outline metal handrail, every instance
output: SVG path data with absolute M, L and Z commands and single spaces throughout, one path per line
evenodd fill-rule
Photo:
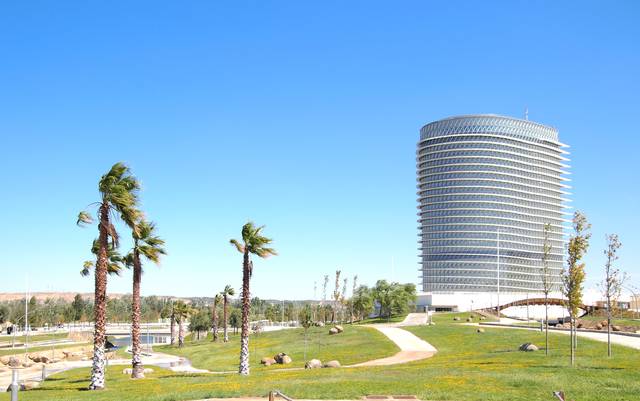
M 277 396 L 278 396 L 286 400 L 287 401 L 295 401 L 292 398 L 284 394 L 279 390 L 273 390 L 269 392 L 269 401 L 274 401 L 274 397 Z

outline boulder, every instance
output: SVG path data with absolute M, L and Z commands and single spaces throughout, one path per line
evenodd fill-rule
M 276 363 L 281 364 L 288 364 L 292 362 L 292 361 L 291 357 L 284 353 L 280 353 L 276 355 L 275 355 L 273 359 L 274 359 Z
M 22 366 L 22 364 L 19 359 L 14 357 L 10 357 L 7 366 L 11 367 L 12 368 L 18 368 Z
M 273 358 L 269 357 L 265 357 L 261 359 L 261 364 L 266 365 L 264 366 L 269 366 L 276 363 L 276 360 Z
M 486 331 L 482 328 L 478 328 L 477 331 L 477 333 L 483 333 Z
M 335 325 L 334 328 L 338 330 L 339 333 L 342 333 L 344 330 L 343 326 L 339 325 Z
M 317 359 L 311 359 L 305 363 L 305 369 L 313 369 L 322 368 L 322 366 L 323 366 L 321 361 Z
M 3 365 L 8 365 L 10 361 L 10 357 L 8 356 L 1 356 L 0 359 L 0 363 L 5 364 Z
M 603 326 L 599 323 L 597 323 L 595 327 L 596 330 L 602 330 L 603 328 Z
M 341 367 L 341 366 L 340 362 L 336 360 L 331 360 L 333 361 L 326 362 L 323 366 L 323 368 L 337 368 Z
M 520 345 L 519 349 L 520 351 L 529 352 L 538 351 L 539 349 L 535 344 L 531 343 L 525 343 L 521 345 Z
M 486 320 L 486 317 L 484 316 L 480 316 L 480 318 L 478 319 L 482 320 Z
M 30 362 L 23 362 L 21 365 L 22 367 L 27 368 L 32 367 L 34 364 Z
M 38 387 L 40 383 L 41 382 L 33 381 L 25 381 L 27 382 L 23 382 L 19 383 L 18 388 L 19 386 L 19 391 L 26 391 L 34 389 Z M 7 388 L 6 392 L 10 392 L 12 391 L 11 387 L 11 383 Z
M 457 316 L 452 319 L 455 321 L 460 321 L 460 317 Z
M 334 335 L 339 333 L 338 329 L 337 329 L 334 327 L 329 330 L 329 335 Z
M 127 368 L 123 369 L 122 373 L 126 375 L 131 375 L 133 371 L 132 372 L 132 368 Z M 153 373 L 153 369 L 149 368 L 144 368 L 143 370 L 143 374 L 148 374 Z
M 615 332 L 619 332 L 622 331 L 621 327 L 616 325 L 612 325 L 611 328 L 611 330 Z
M 603 326 L 601 327 L 607 327 L 608 325 L 608 321 L 606 320 L 604 320 L 599 323 Z
M 324 322 L 316 322 L 315 325 L 317 327 L 323 327 L 325 326 Z

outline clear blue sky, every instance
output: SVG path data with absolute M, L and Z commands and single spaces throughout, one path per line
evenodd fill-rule
M 415 176 L 415 147 L 420 126 L 433 120 L 457 114 L 493 113 L 522 117 L 527 106 L 530 119 L 559 128 L 562 141 L 571 145 L 574 206 L 586 212 L 593 224 L 593 244 L 587 259 L 588 286 L 600 281 L 605 233 L 618 232 L 623 243 L 619 264 L 640 285 L 638 122 L 640 106 L 640 7 L 638 2 L 539 1 L 341 2 L 260 1 L 246 2 L 50 2 L 8 2 L 0 6 L 0 165 L 3 174 L 0 198 L 0 291 L 22 291 L 27 273 L 33 290 L 92 291 L 93 281 L 78 274 L 98 229 L 75 227 L 76 213 L 98 198 L 97 179 L 116 161 L 126 161 L 143 183 L 144 209 L 157 224 L 170 252 L 159 269 L 148 265 L 143 281 L 143 294 L 210 295 L 227 284 L 240 285 L 241 258 L 228 242 L 249 218 L 265 226 L 281 256 L 257 262 L 252 291 L 260 297 L 308 298 L 313 295 L 313 283 L 337 268 L 367 284 L 383 277 L 418 282 Z M 130 292 L 130 273 L 109 282 L 109 291 Z

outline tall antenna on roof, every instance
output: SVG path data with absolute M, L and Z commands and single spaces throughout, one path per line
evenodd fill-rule
M 525 107 L 525 120 L 528 120 L 528 113 L 529 115 L 528 107 Z

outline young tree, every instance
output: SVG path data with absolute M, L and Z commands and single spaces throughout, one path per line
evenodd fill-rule
M 352 298 L 350 303 L 349 301 L 350 311 L 350 323 L 353 323 L 354 306 L 353 301 L 353 297 L 354 297 L 356 293 L 358 276 L 356 274 L 353 278 L 352 285 Z
M 573 233 L 570 238 L 567 247 L 568 254 L 567 259 L 567 267 L 563 272 L 563 293 L 566 298 L 566 307 L 569 312 L 570 318 L 570 338 L 571 350 L 570 354 L 571 366 L 575 366 L 576 342 L 577 337 L 576 326 L 576 319 L 578 310 L 582 303 L 582 298 L 583 284 L 585 277 L 584 269 L 585 265 L 582 260 L 589 246 L 589 240 L 591 236 L 589 231 L 591 226 L 588 222 L 586 216 L 579 211 L 576 211 L 573 218 Z
M 227 285 L 224 289 L 221 294 L 223 299 L 223 342 L 228 342 L 229 341 L 227 324 L 228 326 L 228 307 L 229 297 L 235 295 L 235 290 L 231 286 Z
M 208 312 L 204 309 L 200 309 L 195 313 L 191 316 L 190 320 L 189 329 L 192 333 L 196 332 L 196 340 L 200 340 L 200 332 L 204 330 L 205 334 L 210 326 L 210 317 Z
M 332 316 L 332 322 L 336 322 L 336 317 L 340 295 L 340 278 L 341 272 L 342 271 L 338 270 L 335 273 L 335 287 L 333 293 L 333 307 L 334 305 Z
M 550 240 L 551 226 L 548 222 L 543 226 L 543 244 L 542 265 L 543 263 L 541 274 L 541 287 L 544 295 L 545 317 L 545 355 L 548 355 L 549 348 L 548 333 L 548 298 L 552 288 L 551 272 L 549 266 L 549 260 L 552 248 Z
M 219 304 L 221 300 L 221 296 L 220 294 L 216 294 L 213 299 L 212 312 L 211 317 L 211 321 L 212 327 L 211 325 L 212 333 L 212 342 L 216 342 L 218 339 L 218 304 Z
M 324 275 L 323 284 L 323 304 L 326 303 L 327 297 L 327 291 L 329 279 L 329 277 L 328 275 Z
M 300 310 L 299 314 L 298 319 L 301 325 L 304 329 L 304 360 L 307 361 L 307 332 L 309 328 L 313 325 L 313 315 L 311 307 L 308 303 Z
M 621 294 L 626 276 L 620 272 L 618 268 L 614 267 L 614 263 L 618 258 L 617 252 L 622 245 L 617 234 L 606 235 L 607 247 L 604 251 L 606 257 L 605 270 L 605 278 L 601 285 L 607 308 L 607 348 L 608 356 L 612 357 L 611 336 L 612 312 Z
M 229 318 L 229 323 L 234 330 L 234 334 L 237 334 L 237 331 L 241 324 L 241 314 L 240 310 L 234 307 L 231 311 Z
M 98 242 L 99 248 L 95 267 L 94 312 L 94 347 L 91 378 L 89 390 L 103 389 L 105 385 L 105 369 L 106 357 L 104 348 L 106 337 L 106 297 L 109 241 L 114 251 L 118 246 L 119 236 L 110 218 L 113 213 L 118 214 L 121 218 L 131 229 L 135 229 L 135 222 L 140 218 L 140 213 L 137 209 L 139 184 L 136 178 L 132 176 L 128 167 L 122 163 L 115 163 L 110 171 L 101 177 L 98 187 L 100 194 L 98 217 L 99 222 L 98 226 L 99 232 Z M 89 224 L 93 222 L 93 218 L 87 211 L 83 211 L 78 214 L 77 225 Z
M 250 280 L 252 275 L 253 265 L 251 259 L 251 255 L 256 255 L 261 258 L 266 258 L 277 253 L 274 249 L 267 247 L 272 241 L 271 239 L 261 235 L 264 226 L 257 227 L 251 222 L 247 222 L 242 229 L 242 242 L 231 238 L 230 242 L 239 252 L 243 254 L 243 271 L 242 292 L 241 296 L 242 302 L 242 316 L 241 343 L 239 373 L 243 375 L 249 375 L 249 318 L 251 306 L 250 301 Z
M 142 219 L 137 222 L 137 230 L 133 230 L 132 234 L 133 240 L 133 249 L 125 258 L 126 265 L 133 268 L 132 309 L 131 341 L 132 363 L 132 378 L 136 379 L 140 378 L 144 378 L 144 367 L 142 363 L 141 353 L 140 338 L 141 301 L 140 290 L 142 275 L 142 257 L 157 265 L 160 263 L 160 256 L 166 254 L 164 247 L 165 242 L 155 234 L 156 227 L 154 223 Z
M 362 285 L 355 290 L 352 299 L 352 303 L 355 315 L 358 320 L 364 319 L 373 312 L 374 308 L 374 300 L 372 295 L 372 291 L 366 286 Z

